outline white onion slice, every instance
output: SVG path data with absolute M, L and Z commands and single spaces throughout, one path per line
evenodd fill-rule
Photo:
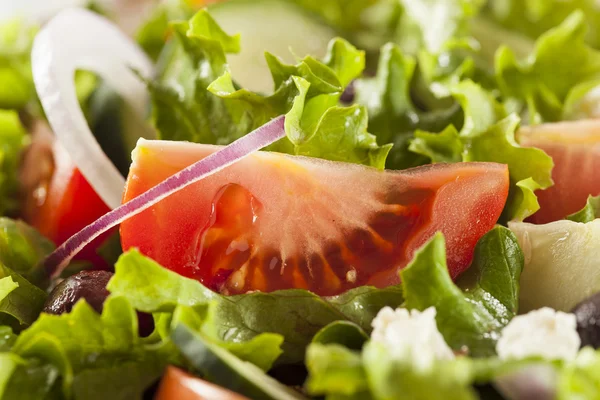
M 49 122 L 62 146 L 67 150 L 72 160 L 103 201 L 111 208 L 119 207 L 124 186 L 124 180 L 120 173 L 104 153 L 92 134 L 77 100 L 74 83 L 74 74 L 77 69 L 88 70 L 97 73 L 141 115 L 143 115 L 148 97 L 146 87 L 130 68 L 137 69 L 142 76 L 150 78 L 153 73 L 153 65 L 141 49 L 108 20 L 84 9 L 68 9 L 61 12 L 46 25 L 35 38 L 32 51 L 32 71 L 37 92 Z
M 89 2 L 86 0 L 0 0 L 0 21 L 15 18 L 21 18 L 31 22 L 40 22 L 50 17 L 61 10 L 69 7 L 84 6 Z
M 152 188 L 106 214 L 71 237 L 53 252 L 45 261 L 46 270 L 51 278 L 58 277 L 73 257 L 91 241 L 127 219 L 143 211 L 172 194 L 186 187 L 231 165 L 254 152 L 275 142 L 285 136 L 284 121 L 284 116 L 280 116 L 245 136 L 216 152 L 173 175 Z

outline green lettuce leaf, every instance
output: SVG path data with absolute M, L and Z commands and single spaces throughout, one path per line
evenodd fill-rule
M 98 315 L 85 301 L 78 302 L 70 314 L 54 315 L 42 314 L 32 326 L 22 332 L 12 348 L 12 353 L 26 360 L 39 360 L 45 365 L 53 366 L 61 377 L 64 396 L 79 399 L 130 399 L 141 398 L 142 392 L 160 376 L 170 357 L 169 347 L 161 343 L 149 343 L 138 336 L 137 317 L 133 308 L 124 298 L 112 297 L 105 302 L 102 315 Z
M 356 94 L 356 102 L 366 107 L 369 115 L 369 130 L 376 135 L 378 143 L 382 144 L 391 142 L 395 143 L 387 159 L 386 167 L 393 169 L 404 169 L 425 164 L 429 161 L 425 156 L 409 151 L 409 145 L 415 130 L 419 129 L 438 132 L 451 124 L 458 125 L 462 123 L 462 109 L 457 105 L 444 103 L 443 107 L 435 108 L 430 108 L 424 111 L 417 107 L 411 93 L 411 89 L 415 79 L 414 75 L 416 62 L 414 58 L 403 53 L 397 45 L 387 44 L 381 50 L 377 73 L 375 77 L 358 79 L 355 86 Z
M 600 218 L 600 196 L 589 196 L 587 200 L 586 206 L 581 210 L 575 213 L 566 217 L 571 221 L 585 223 L 590 222 L 597 218 Z
M 189 19 L 193 14 L 193 9 L 187 1 L 182 0 L 160 2 L 153 10 L 152 13 L 142 25 L 138 29 L 135 35 L 135 39 L 149 57 L 156 61 L 165 47 L 170 31 L 170 22 L 176 20 Z
M 217 336 L 214 321 L 216 307 L 216 301 L 209 304 L 195 307 L 183 306 L 178 306 L 174 311 L 170 322 L 169 335 L 179 324 L 184 324 L 205 340 L 228 351 L 243 361 L 251 363 L 264 371 L 269 371 L 282 352 L 281 345 L 284 339 L 281 335 L 273 333 L 262 333 L 245 342 L 235 342 L 222 340 Z
M 34 94 L 34 87 L 31 72 L 30 51 L 34 36 L 37 32 L 37 27 L 29 26 L 21 20 L 13 20 L 0 25 L 0 80 L 2 84 L 0 88 L 0 108 L 5 109 L 19 109 L 25 106 L 30 100 Z
M 54 245 L 32 228 L 20 221 L 16 221 L 2 217 L 0 221 L 0 323 L 7 324 L 19 329 L 31 324 L 36 320 L 43 307 L 47 296 L 44 290 L 49 282 L 41 261 L 53 250 Z
M 557 385 L 557 399 L 572 399 L 576 398 L 587 399 L 598 398 L 600 395 L 600 376 L 598 373 L 600 366 L 600 352 L 586 346 L 578 355 L 574 362 L 566 364 L 560 373 Z
M 461 400 L 473 400 L 477 398 L 471 384 L 471 376 L 468 368 L 468 360 L 461 358 L 450 361 L 437 361 L 431 371 L 421 372 L 415 370 L 413 365 L 403 360 L 394 358 L 388 349 L 379 343 L 372 341 L 366 344 L 362 354 L 363 363 L 372 394 L 375 399 L 381 399 L 404 398 L 430 400 L 437 399 L 443 392 L 446 399 Z
M 338 344 L 325 344 L 315 343 L 308 346 L 306 358 L 306 365 L 309 372 L 309 376 L 305 384 L 307 391 L 312 395 L 316 395 L 335 394 L 339 396 L 353 396 L 366 399 L 372 398 L 369 392 L 369 384 L 360 353 Z
M 6 352 L 10 350 L 14 344 L 16 340 L 17 336 L 9 326 L 0 326 L 0 353 Z
M 509 197 L 503 213 L 503 220 L 522 220 L 537 211 L 539 207 L 534 191 L 541 188 L 547 188 L 552 185 L 551 173 L 553 166 L 552 159 L 540 149 L 521 147 L 516 141 L 514 135 L 520 120 L 514 113 L 505 117 L 505 110 L 484 88 L 469 80 L 465 80 L 450 87 L 450 91 L 460 104 L 464 111 L 464 123 L 460 132 L 453 126 L 449 126 L 438 134 L 421 131 L 416 131 L 408 147 L 411 151 L 427 157 L 433 162 L 482 161 L 508 164 L 510 180 Z
M 0 215 L 14 214 L 18 207 L 18 187 L 19 183 L 18 174 L 18 170 L 21 154 L 26 144 L 26 132 L 19 119 L 17 111 L 0 110 Z M 0 81 L 4 82 L 1 77 Z
M 43 236 L 33 228 L 21 221 L 0 217 L 0 263 L 4 264 L 30 282 L 43 289 L 47 287 L 48 279 L 47 275 L 41 263 L 43 259 L 51 253 L 54 249 L 54 244 Z
M 535 39 L 548 30 L 560 24 L 571 14 L 577 10 L 583 10 L 588 28 L 586 40 L 590 45 L 596 48 L 600 47 L 600 11 L 595 0 L 530 0 L 526 1 L 518 0 L 503 0 L 501 1 L 488 1 L 488 7 L 486 11 L 486 15 L 511 31 Z
M 520 120 L 512 114 L 486 130 L 468 140 L 465 145 L 466 150 L 463 156 L 463 161 L 488 161 L 508 164 L 511 185 L 504 216 L 506 220 L 525 218 L 539 209 L 533 190 L 540 188 L 548 188 L 553 184 L 551 173 L 553 166 L 552 158 L 540 149 L 522 147 L 515 141 L 514 135 Z M 532 182 L 527 180 L 531 178 Z
M 467 349 L 470 355 L 477 357 L 489 356 L 495 354 L 495 343 L 499 332 L 517 312 L 519 287 L 518 283 L 524 262 L 524 257 L 512 232 L 506 228 L 498 226 L 482 237 L 476 246 L 473 264 L 464 278 L 466 290 L 462 291 L 452 282 L 447 269 L 443 236 L 438 234 L 415 254 L 413 261 L 400 273 L 406 300 L 405 307 L 423 310 L 432 306 L 436 307 L 438 328 L 450 346 L 456 350 Z
M 31 324 L 36 320 L 44 305 L 47 295 L 44 291 L 33 285 L 21 276 L 0 263 L 0 319 L 1 323 L 17 327 L 25 326 Z
M 419 130 L 415 132 L 414 137 L 410 142 L 409 149 L 413 152 L 428 157 L 432 163 L 446 162 L 448 163 L 461 162 L 463 157 L 464 144 L 460 137 L 458 132 L 453 125 L 450 125 L 440 133 L 432 133 Z
M 365 110 L 357 106 L 345 108 L 336 105 L 347 84 L 362 73 L 365 62 L 364 54 L 342 39 L 334 39 L 323 62 L 307 56 L 294 65 L 287 65 L 271 54 L 265 54 L 274 82 L 274 92 L 268 96 L 239 88 L 233 80 L 227 65 L 226 54 L 239 52 L 239 36 L 228 36 L 205 10 L 199 12 L 188 22 L 179 22 L 172 25 L 176 39 L 173 55 L 163 72 L 160 81 L 149 82 L 153 106 L 153 119 L 162 139 L 181 140 L 217 144 L 228 144 L 279 115 L 286 114 L 286 137 L 269 150 L 383 167 L 390 145 L 377 145 L 375 137 L 367 132 L 367 118 Z
M 304 387 L 311 395 L 326 395 L 326 399 L 341 399 L 345 400 L 356 399 L 405 399 L 433 400 L 440 398 L 440 393 L 444 393 L 444 398 L 453 399 L 476 399 L 475 391 L 472 387 L 473 377 L 470 359 L 463 358 L 449 361 L 438 361 L 429 371 L 419 371 L 404 360 L 395 358 L 389 350 L 379 343 L 370 341 L 366 344 L 361 353 L 353 351 L 336 344 L 325 345 L 319 344 L 311 344 L 307 351 L 307 367 L 310 374 Z
M 303 360 L 306 346 L 320 329 L 335 321 L 351 321 L 366 332 L 370 332 L 372 320 L 380 309 L 386 305 L 397 307 L 404 301 L 400 287 L 380 289 L 369 287 L 359 287 L 338 296 L 323 298 L 304 290 L 287 290 L 268 293 L 258 292 L 234 296 L 222 296 L 209 290 L 198 282 L 181 276 L 164 268 L 134 250 L 124 254 L 115 265 L 115 275 L 106 287 L 114 295 L 126 297 L 137 310 L 147 312 L 173 312 L 178 305 L 194 307 L 211 304 L 209 321 L 203 327 L 203 331 L 209 330 L 211 337 L 228 342 L 248 342 L 261 333 L 269 332 L 278 334 L 284 337 L 282 348 L 284 352 L 278 363 L 293 363 Z
M 61 399 L 62 397 L 57 389 L 59 387 L 58 383 L 59 375 L 57 369 L 51 365 L 40 362 L 37 360 L 26 360 L 13 353 L 0 353 L 0 398 L 5 399 L 25 400 L 44 399 Z
M 438 361 L 431 370 L 419 372 L 403 360 L 392 357 L 390 350 L 375 342 L 368 342 L 360 353 L 335 344 L 311 344 L 307 351 L 307 366 L 309 375 L 304 388 L 312 395 L 325 395 L 325 399 L 380 399 L 403 398 L 432 400 L 440 398 L 440 393 L 444 393 L 444 398 L 463 399 L 529 398 L 533 393 L 544 398 L 569 399 L 577 398 L 586 399 L 596 398 L 600 392 L 600 386 L 597 371 L 600 360 L 600 353 L 588 347 L 581 349 L 574 361 L 552 361 L 536 358 L 501 360 L 496 357 L 476 359 L 459 356 L 454 360 Z M 498 389 L 484 392 L 480 389 L 494 387 Z M 533 382 L 528 387 L 522 384 L 529 381 Z M 475 396 L 475 387 L 481 396 Z
M 400 0 L 403 7 L 403 16 L 399 23 L 400 27 L 397 38 L 402 48 L 410 52 L 416 53 L 420 49 L 425 48 L 430 54 L 439 54 L 457 44 L 468 42 L 469 38 L 468 23 L 471 18 L 476 15 L 484 4 L 486 0 L 428 0 L 417 2 L 409 0 Z
M 363 345 L 369 338 L 368 334 L 358 325 L 349 321 L 335 321 L 326 326 L 316 333 L 312 340 L 312 343 L 329 344 L 338 344 L 353 349 L 361 349 Z
M 380 1 L 378 0 L 294 0 L 292 1 L 312 13 L 318 16 L 328 24 L 336 29 L 341 33 L 348 35 L 356 34 L 360 30 L 365 28 L 364 18 L 364 14 L 367 9 Z
M 36 320 L 42 309 L 47 296 L 44 290 L 49 282 L 41 261 L 55 248 L 53 244 L 32 228 L 20 221 L 16 221 L 6 218 L 0 218 L 0 323 L 8 324 L 18 329 L 31 324 Z
M 539 123 L 545 121 L 557 121 L 563 119 L 563 109 L 567 98 L 571 91 L 582 85 L 588 86 L 591 81 L 598 81 L 600 68 L 600 53 L 588 46 L 585 42 L 586 25 L 584 12 L 578 11 L 572 14 L 559 25 L 553 28 L 541 36 L 536 42 L 534 51 L 527 59 L 519 61 L 511 50 L 505 46 L 500 48 L 496 54 L 495 66 L 498 84 L 504 96 L 520 100 L 525 104 L 530 123 Z

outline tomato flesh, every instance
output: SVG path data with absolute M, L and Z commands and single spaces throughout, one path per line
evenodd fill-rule
M 245 397 L 193 376 L 177 368 L 169 366 L 162 379 L 158 390 L 154 400 L 249 400 Z
M 553 186 L 545 190 L 541 190 L 536 192 L 541 209 L 527 220 L 539 224 L 560 220 L 584 207 L 588 196 L 600 194 L 600 181 L 595 176 L 600 169 L 600 123 L 596 120 L 583 120 L 579 121 L 546 124 L 520 129 L 518 137 L 520 143 L 525 146 L 539 147 L 552 157 L 555 165 L 552 172 Z
M 263 152 L 258 152 L 235 164 L 176 193 L 120 225 L 123 249 L 135 247 L 164 266 L 224 294 L 242 293 L 254 290 L 269 291 L 291 288 L 304 288 L 321 295 L 334 295 L 360 285 L 388 286 L 399 282 L 398 271 L 410 261 L 414 252 L 439 230 L 447 237 L 449 271 L 455 278 L 469 266 L 477 240 L 495 224 L 504 206 L 508 192 L 508 171 L 505 165 L 484 163 L 439 164 L 401 172 L 381 171 L 363 166 Z M 173 174 L 217 150 L 216 146 L 143 140 L 136 149 L 124 196 L 126 201 L 142 193 Z

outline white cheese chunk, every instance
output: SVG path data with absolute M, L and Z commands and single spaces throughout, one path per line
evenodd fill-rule
M 393 356 L 412 364 L 416 370 L 423 371 L 430 370 L 436 360 L 453 359 L 454 354 L 437 328 L 435 319 L 436 313 L 435 308 L 431 307 L 421 312 L 417 310 L 408 310 L 401 308 L 394 310 L 389 307 L 384 307 L 372 322 L 373 330 L 371 339 L 385 345 Z
M 577 355 L 580 345 L 580 339 L 576 329 L 576 319 L 575 315 L 558 311 L 545 307 L 514 318 L 509 323 L 502 331 L 496 346 L 497 355 L 502 359 L 521 359 L 529 357 L 540 357 L 550 360 L 573 360 Z

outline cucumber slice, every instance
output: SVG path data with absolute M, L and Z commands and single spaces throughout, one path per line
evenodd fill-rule
M 320 22 L 316 18 L 297 6 L 285 0 L 231 0 L 226 2 L 216 4 L 208 8 L 210 13 L 226 32 L 230 34 L 237 33 L 241 34 L 241 53 L 236 55 L 227 55 L 234 79 L 247 89 L 260 92 L 269 92 L 273 90 L 273 82 L 264 57 L 264 52 L 268 51 L 281 58 L 288 63 L 296 63 L 294 55 L 301 57 L 309 54 L 319 58 L 325 55 L 328 43 L 337 34 L 332 28 Z
M 206 341 L 183 324 L 179 324 L 172 334 L 172 340 L 190 363 L 210 381 L 254 400 L 307 400 L 303 396 L 267 375 L 255 365 L 241 360 L 222 348 Z

